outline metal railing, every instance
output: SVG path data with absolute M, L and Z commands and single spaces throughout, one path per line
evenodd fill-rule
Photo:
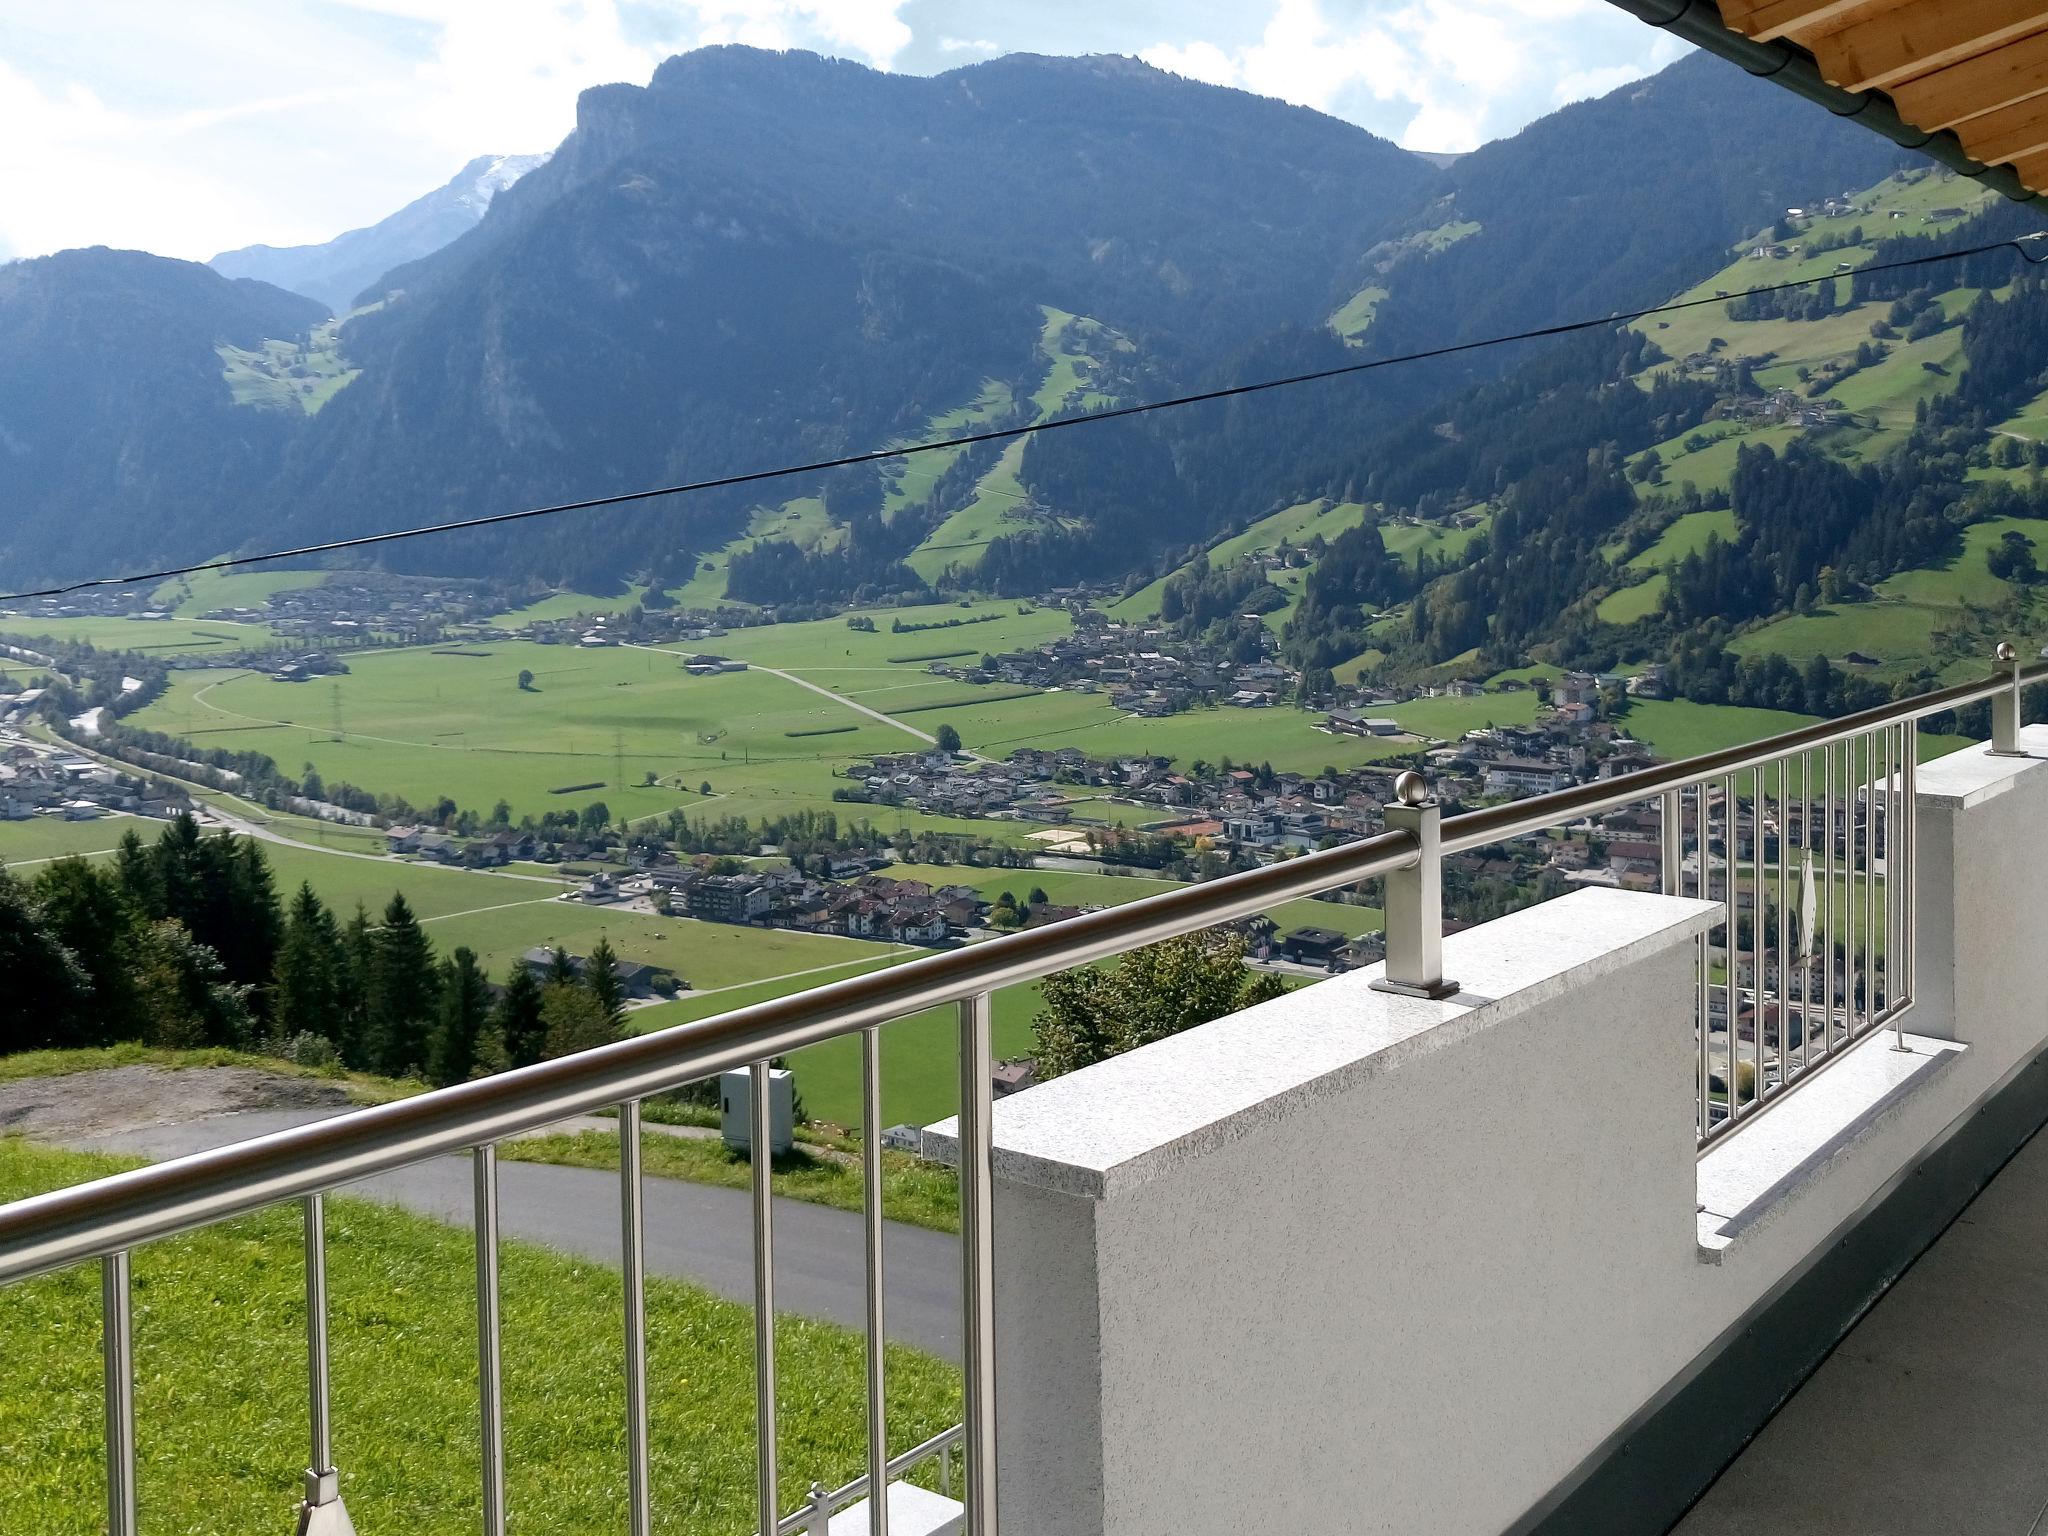
M 0 1206 L 0 1285 L 94 1259 L 102 1264 L 107 1522 L 111 1536 L 135 1536 L 137 1516 L 130 1254 L 137 1246 L 294 1199 L 304 1211 L 310 1440 L 301 1533 L 347 1531 L 329 1429 L 323 1196 L 338 1187 L 443 1154 L 473 1158 L 484 1536 L 505 1531 L 496 1144 L 576 1115 L 618 1107 L 630 1532 L 646 1536 L 651 1522 L 639 1105 L 645 1098 L 736 1067 L 751 1071 L 751 1146 L 769 1146 L 769 1059 L 832 1038 L 857 1034 L 862 1047 L 867 1473 L 785 1517 L 776 1452 L 774 1229 L 769 1157 L 754 1159 L 752 1183 L 758 1531 L 817 1528 L 820 1502 L 869 1494 L 870 1532 L 887 1536 L 886 1485 L 907 1462 L 886 1452 L 879 1078 L 882 1024 L 940 1006 L 957 1008 L 960 1049 L 960 1173 L 964 1421 L 911 1456 L 960 1453 L 966 1531 L 997 1536 L 992 1244 L 991 1029 L 994 991 L 1374 877 L 1386 880 L 1387 989 L 1434 998 L 1456 991 L 1441 973 L 1440 860 L 1640 802 L 1662 807 L 1665 889 L 1681 869 L 1687 806 L 1698 842 L 1694 890 L 1712 898 L 1713 786 L 1720 785 L 1724 847 L 1725 1115 L 1713 1113 L 1709 1056 L 1711 951 L 1700 960 L 1701 1139 L 1761 1108 L 1878 1022 L 1896 1018 L 1909 999 L 1913 918 L 1904 867 L 1910 859 L 1915 721 L 1938 712 L 1992 699 L 1995 750 L 2016 751 L 2019 689 L 2048 676 L 2048 666 L 2023 667 L 2001 646 L 2011 672 L 1693 759 L 1443 820 L 1421 777 L 1406 774 L 1383 834 L 472 1082 Z M 1739 1087 L 1741 809 L 1746 790 L 1758 852 L 1769 806 L 1780 817 L 1778 926 L 1786 934 L 1784 823 L 1806 828 L 1818 784 L 1829 871 L 1834 871 L 1836 793 L 1883 809 L 1861 823 L 1887 875 L 1885 976 L 1877 1004 L 1841 1009 L 1828 982 L 1826 1034 L 1787 1053 L 1784 1029 L 1769 1054 L 1759 1017 L 1751 1093 Z M 1870 900 L 1875 882 L 1844 861 L 1848 889 Z M 1878 968 L 1866 953 L 1845 997 Z M 1759 995 L 1766 955 L 1751 945 Z M 1761 892 L 1761 859 L 1747 874 Z

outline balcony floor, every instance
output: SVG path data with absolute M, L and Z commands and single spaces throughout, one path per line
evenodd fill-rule
M 1674 1529 L 1678 1536 L 1803 1536 L 1955 1536 L 1960 1533 L 2030 1536 L 2048 1529 L 2048 1134 L 2036 1135 L 1862 1320 Z

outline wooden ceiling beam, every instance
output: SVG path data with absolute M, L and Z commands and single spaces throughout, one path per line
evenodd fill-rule
M 1896 8 L 1912 0 L 1753 0 L 1748 20 L 1740 29 L 1755 40 L 1768 41 L 1790 36 L 1800 41 L 1811 34 L 1857 23 L 1874 13 Z
M 2037 189 L 2048 187 L 2048 149 L 2012 161 L 2014 171 L 2027 186 Z
M 1927 132 L 1937 131 L 2048 90 L 2048 32 L 2037 32 L 1976 56 L 1896 84 L 1889 91 L 1900 117 Z
M 1960 122 L 1955 130 L 1966 151 L 1975 158 L 1987 164 L 2018 160 L 2048 148 L 2048 94 L 2039 94 Z
M 2039 6 L 2007 0 L 1915 0 L 1909 4 L 1850 20 L 1838 29 L 1807 35 L 1802 28 L 1798 39 L 1813 55 L 1825 79 L 1849 92 L 1884 87 L 1976 58 L 2043 29 L 2048 22 Z

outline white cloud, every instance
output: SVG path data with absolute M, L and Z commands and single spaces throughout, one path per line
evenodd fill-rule
M 1596 0 L 1196 0 L 1123 6 L 1011 6 L 992 0 L 518 0 L 209 0 L 171 7 L 123 0 L 64 0 L 64 5 L 0 5 L 0 250 L 32 253 L 101 242 L 199 258 L 238 244 L 313 242 L 376 219 L 440 183 L 472 155 L 549 149 L 572 128 L 579 92 L 606 81 L 644 82 L 663 57 L 711 42 L 813 48 L 885 68 L 939 69 L 1016 47 L 1043 52 L 1137 52 L 1160 68 L 1326 110 L 1423 149 L 1467 149 L 1575 96 L 1604 90 L 1675 58 L 1679 46 Z
M 1680 51 L 1659 33 L 1635 62 L 1572 70 L 1585 29 L 1617 20 L 1599 0 L 1399 0 L 1347 7 L 1346 22 L 1333 21 L 1334 0 L 1275 0 L 1257 37 L 1228 48 L 1208 40 L 1159 43 L 1140 54 L 1156 66 L 1211 83 L 1234 85 L 1391 131 L 1406 148 L 1466 151 L 1554 105 L 1547 82 L 1563 77 L 1580 94 L 1594 94 L 1620 85 L 1670 61 Z M 1560 24 L 1586 17 L 1579 31 Z
M 1215 44 L 1199 40 L 1183 46 L 1159 44 L 1143 50 L 1139 56 L 1156 67 L 1192 79 L 1220 86 L 1237 86 L 1243 83 L 1238 63 Z

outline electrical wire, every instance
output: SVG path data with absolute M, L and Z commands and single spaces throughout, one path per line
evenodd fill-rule
M 1850 277 L 1936 265 L 2010 247 L 2032 265 L 2048 262 L 2048 250 L 2036 257 L 2026 243 L 2048 239 L 2048 230 L 1976 246 L 1864 266 L 1849 274 L 1831 273 L 1748 289 L 1740 293 L 1693 298 L 1300 373 L 1106 409 L 777 467 L 326 541 L 250 555 L 227 557 L 154 571 L 86 579 L 36 590 L 0 594 L 0 604 L 57 597 L 95 588 L 157 583 L 176 577 L 330 553 L 553 516 L 743 486 L 984 443 L 1012 440 L 1055 430 L 1213 403 L 1520 342 L 1558 337 L 1750 296 L 1781 292 Z

